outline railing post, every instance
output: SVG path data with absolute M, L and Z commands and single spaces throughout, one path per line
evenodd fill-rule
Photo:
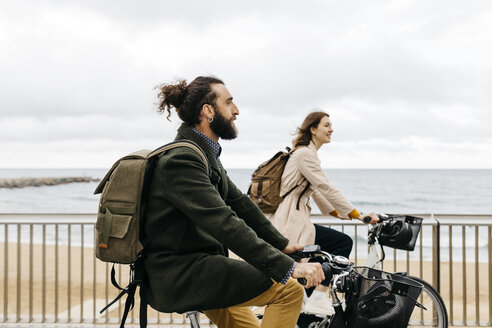
M 55 307 L 54 311 L 55 323 L 58 323 L 58 307 L 59 301 L 58 303 L 59 295 L 59 246 L 58 248 L 59 242 L 59 226 L 57 223 L 55 226 L 55 303 L 54 307 Z
M 71 266 L 72 268 L 71 261 L 71 232 L 72 224 L 69 223 L 67 229 L 68 237 L 67 235 L 68 243 L 67 250 L 68 254 L 67 259 L 67 323 L 71 323 Z
M 479 225 L 475 226 L 475 317 L 476 325 L 479 326 L 480 324 L 480 295 L 479 280 L 480 282 L 479 276 L 480 278 L 479 271 L 479 242 L 478 244 L 479 236 Z
M 8 246 L 9 244 L 9 238 L 8 231 L 9 225 L 5 223 L 4 228 L 5 226 L 4 235 L 4 274 L 3 272 L 4 278 L 4 311 L 3 322 L 7 322 L 8 320 L 8 301 L 9 287 L 8 283 L 9 275 L 8 277 L 9 271 L 9 260 L 8 262 L 9 256 L 8 258 L 9 250 Z
M 467 283 L 467 276 L 466 265 L 467 261 L 466 244 L 466 226 L 462 224 L 462 238 L 461 236 L 462 242 L 462 286 L 463 298 L 462 302 L 463 324 L 467 326 L 467 287 L 466 289 Z
M 438 220 L 434 216 L 434 214 L 431 214 L 431 219 L 434 219 L 436 223 L 432 228 L 433 234 L 433 239 L 432 237 L 433 243 L 433 285 L 439 293 L 440 291 L 440 225 Z
M 488 326 L 492 325 L 492 227 L 488 225 L 488 282 L 489 292 L 488 290 L 489 302 L 489 315 Z
M 453 281 L 454 283 L 453 276 L 453 255 L 452 240 L 453 226 L 449 224 L 449 240 L 448 244 L 449 252 L 449 309 L 448 307 L 449 315 L 449 321 L 450 325 L 453 325 L 454 319 L 454 290 L 453 285 L 454 287 Z
M 17 276 L 16 287 L 17 285 L 16 294 L 16 320 L 15 322 L 17 323 L 21 321 L 21 286 L 21 253 L 21 224 L 17 224 L 17 259 L 16 264 L 17 262 L 16 271 Z
M 33 285 L 34 281 L 33 276 L 33 253 L 34 249 L 33 244 L 34 243 L 33 236 L 33 228 L 34 228 L 33 224 L 30 224 L 29 227 L 29 303 L 29 314 L 28 321 L 30 324 L 33 320 Z
M 42 226 L 43 231 L 42 234 L 42 317 L 41 322 L 44 323 L 46 322 L 46 224 L 43 223 Z

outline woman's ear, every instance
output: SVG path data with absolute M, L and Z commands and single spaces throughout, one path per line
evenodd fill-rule
M 314 127 L 310 127 L 310 129 L 311 137 L 315 135 L 317 130 L 318 129 Z

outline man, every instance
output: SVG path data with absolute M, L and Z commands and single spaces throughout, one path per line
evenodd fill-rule
M 281 235 L 250 199 L 239 190 L 229 178 L 220 161 L 221 149 L 218 138 L 233 139 L 237 136 L 237 130 L 234 122 L 239 112 L 230 93 L 221 80 L 211 77 L 199 77 L 187 85 L 185 81 L 161 86 L 159 96 L 159 111 L 171 113 L 173 107 L 184 122 L 178 130 L 176 140 L 191 140 L 201 148 L 207 157 L 210 174 L 207 173 L 207 166 L 196 151 L 183 146 L 169 151 L 158 160 L 151 182 L 145 220 L 144 234 L 148 235 L 164 224 L 167 229 L 146 247 L 144 260 L 149 282 L 142 293 L 152 307 L 163 312 L 182 312 L 201 309 L 218 327 L 260 327 L 259 321 L 248 307 L 267 305 L 261 327 L 294 327 L 302 305 L 303 289 L 293 278 L 306 277 L 309 286 L 316 286 L 325 278 L 319 263 L 296 263 L 287 255 L 303 246 L 288 245 L 288 240 Z M 245 261 L 228 258 L 228 248 Z

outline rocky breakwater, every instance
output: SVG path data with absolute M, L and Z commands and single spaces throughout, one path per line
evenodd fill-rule
M 20 188 L 36 186 L 50 186 L 69 183 L 73 183 L 88 182 L 99 181 L 101 180 L 89 177 L 58 177 L 36 178 L 27 178 L 0 178 L 0 188 Z

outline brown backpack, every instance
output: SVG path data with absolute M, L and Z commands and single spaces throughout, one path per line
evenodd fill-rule
M 286 151 L 279 151 L 271 158 L 257 167 L 257 168 L 252 175 L 252 180 L 247 192 L 249 196 L 257 205 L 261 209 L 263 213 L 269 214 L 275 212 L 282 200 L 296 188 L 298 187 L 297 185 L 290 190 L 285 195 L 280 195 L 281 179 L 286 164 L 290 156 L 296 149 L 292 150 L 288 147 L 286 147 Z

